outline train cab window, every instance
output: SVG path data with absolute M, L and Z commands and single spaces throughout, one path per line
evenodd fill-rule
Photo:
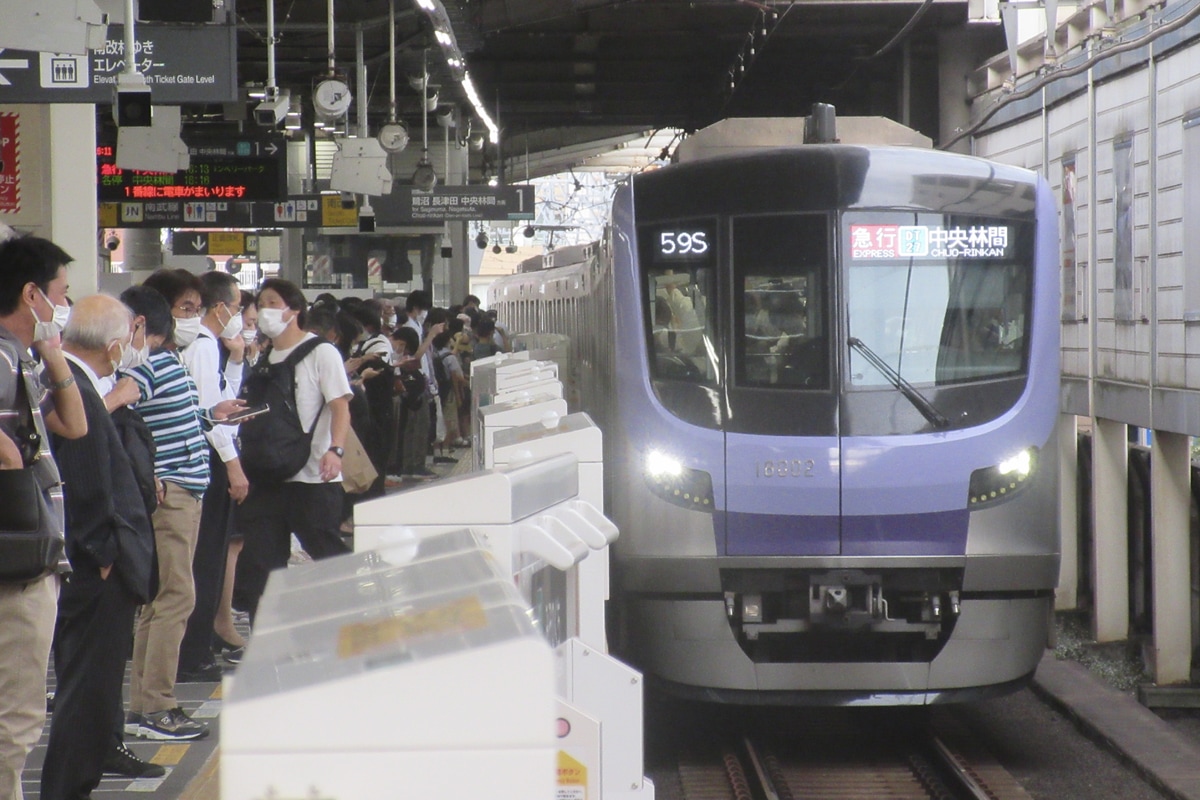
M 826 300 L 831 263 L 829 243 L 829 220 L 826 215 L 800 214 L 738 218 L 733 222 L 734 324 L 737 384 L 744 386 L 779 387 L 826 390 L 830 387 L 830 341 Z
M 719 373 L 714 334 L 714 270 L 716 243 L 712 221 L 707 220 L 648 226 L 640 231 L 641 248 L 654 374 L 657 379 L 709 384 L 717 383 Z
M 889 212 L 861 212 L 847 215 L 842 228 L 847 278 L 848 337 L 862 344 L 849 350 L 849 384 L 858 387 L 883 387 L 895 382 L 870 361 L 872 354 L 909 383 L 939 386 L 1017 375 L 1025 370 L 1032 275 L 1033 225 L 1000 219 Z

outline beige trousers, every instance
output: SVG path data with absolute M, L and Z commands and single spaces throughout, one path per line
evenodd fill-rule
M 178 706 L 174 692 L 180 649 L 187 622 L 195 603 L 195 591 L 192 568 L 201 512 L 201 501 L 185 489 L 166 480 L 165 496 L 153 516 L 159 574 L 159 590 L 154 600 L 143 607 L 135 633 L 131 672 L 130 711 L 139 714 L 158 713 Z
M 40 739 L 46 716 L 46 678 L 57 610 L 59 576 L 53 574 L 28 584 L 0 584 L 0 798 L 22 800 L 21 779 L 27 756 Z

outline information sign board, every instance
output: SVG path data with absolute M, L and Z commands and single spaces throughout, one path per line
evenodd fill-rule
M 200 225 L 217 228 L 251 228 L 255 229 L 349 227 L 356 227 L 356 210 L 348 223 L 342 217 L 346 215 L 338 208 L 338 219 L 328 220 L 323 214 L 325 195 L 290 196 L 286 200 L 257 202 L 156 200 L 145 201 L 101 202 L 99 206 L 99 225 L 110 228 L 188 228 Z
M 239 96 L 236 77 L 236 27 L 232 25 L 169 25 L 139 24 L 136 29 L 135 55 L 138 71 L 144 75 L 151 89 L 152 102 L 158 104 L 235 102 Z M 118 75 L 125 70 L 126 59 L 123 25 L 108 25 L 107 39 L 103 46 L 84 55 L 76 55 L 0 48 L 0 105 L 15 103 L 112 103 Z
M 394 186 L 392 194 L 372 199 L 372 205 L 376 210 L 377 226 L 434 222 L 480 220 L 534 220 L 534 186 L 461 186 L 437 187 L 431 192 L 421 192 L 410 186 Z
M 286 149 L 282 141 L 243 138 L 217 141 L 191 141 L 187 143 L 191 157 L 189 169 L 173 173 L 162 173 L 120 168 L 116 166 L 116 145 L 105 142 L 96 147 L 98 200 L 106 201 L 174 199 L 187 200 L 274 200 L 286 196 Z M 207 220 L 191 219 L 186 221 L 201 222 Z

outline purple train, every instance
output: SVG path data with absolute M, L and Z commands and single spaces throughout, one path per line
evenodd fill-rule
M 605 433 L 607 511 L 620 527 L 613 572 L 611 634 L 616 651 L 673 693 L 735 703 L 914 704 L 969 700 L 1011 690 L 1030 678 L 1046 646 L 1059 564 L 1056 425 L 1059 393 L 1058 243 L 1056 206 L 1046 183 L 1031 171 L 928 149 L 842 145 L 803 145 L 694 160 L 636 176 L 616 192 L 606 241 L 557 251 L 492 286 L 488 300 L 511 330 L 567 333 L 579 397 Z

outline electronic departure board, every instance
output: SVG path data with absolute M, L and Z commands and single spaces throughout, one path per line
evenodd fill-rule
M 97 198 L 99 202 L 170 200 L 227 201 L 274 201 L 286 198 L 286 148 L 283 141 L 243 139 L 187 143 L 190 155 L 190 168 L 173 174 L 120 168 L 116 166 L 116 143 L 100 142 L 96 149 L 97 171 Z

